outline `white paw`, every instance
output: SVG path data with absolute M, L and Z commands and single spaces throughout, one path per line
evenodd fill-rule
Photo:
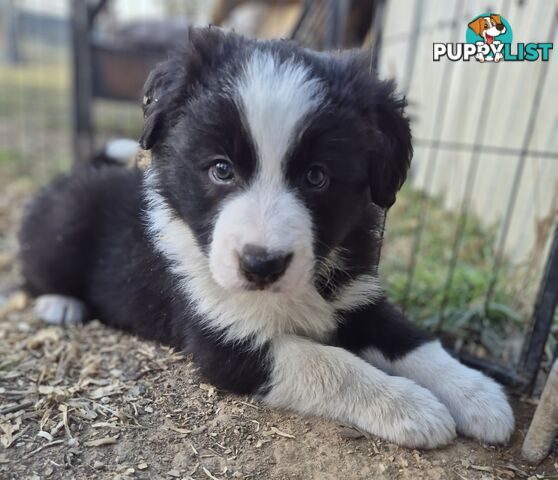
M 495 444 L 507 443 L 514 430 L 514 415 L 505 394 L 502 389 L 496 382 L 477 371 L 469 369 L 468 374 L 460 379 L 455 379 L 454 390 L 444 392 L 442 400 L 448 407 L 456 422 L 458 432 L 464 435 L 475 438 L 486 443 Z
M 369 412 L 379 420 L 378 430 L 371 432 L 402 446 L 412 448 L 424 448 L 429 449 L 443 446 L 451 442 L 456 436 L 456 427 L 455 422 L 447 408 L 428 390 L 407 379 L 399 377 L 391 377 L 391 381 L 386 388 L 385 397 L 385 405 L 377 411 Z
M 82 324 L 86 318 L 87 309 L 81 301 L 71 297 L 53 294 L 43 295 L 38 297 L 35 304 L 35 312 L 40 318 L 50 324 L 66 326 Z
M 365 358 L 374 365 L 392 374 L 404 376 L 413 380 L 433 393 L 447 408 L 454 419 L 459 433 L 472 437 L 487 443 L 505 443 L 510 437 L 514 429 L 514 419 L 512 410 L 501 387 L 495 382 L 480 372 L 464 366 L 448 354 L 436 340 L 423 345 L 395 362 L 384 357 L 378 350 L 371 348 L 364 353 Z

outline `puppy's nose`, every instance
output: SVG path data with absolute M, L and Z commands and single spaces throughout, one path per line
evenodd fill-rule
M 501 31 L 505 30 L 505 25 L 501 24 L 497 24 L 496 27 L 498 31 L 503 32 Z
M 276 252 L 270 251 L 262 247 L 254 245 L 248 245 L 243 248 L 239 258 L 240 269 L 244 277 L 258 288 L 262 288 L 278 280 L 285 272 L 293 256 L 293 253 Z

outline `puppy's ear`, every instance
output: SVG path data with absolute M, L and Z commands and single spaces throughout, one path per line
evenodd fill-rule
M 221 61 L 228 56 L 236 44 L 233 36 L 229 36 L 223 31 L 215 27 L 201 28 L 192 27 L 188 32 L 184 45 L 179 51 L 175 52 L 172 58 L 158 65 L 149 75 L 144 86 L 143 99 L 144 127 L 139 142 L 143 149 L 151 149 L 164 135 L 177 119 L 181 108 L 186 105 L 188 100 L 203 83 L 208 73 L 217 68 Z
M 476 35 L 480 36 L 484 28 L 484 21 L 482 17 L 479 18 L 469 23 L 468 26 L 470 28 L 474 31 Z
M 362 119 L 362 130 L 364 137 L 365 154 L 368 159 L 368 175 L 371 199 L 375 204 L 383 208 L 390 208 L 395 201 L 396 195 L 406 178 L 413 152 L 409 121 L 404 114 L 406 99 L 395 92 L 395 83 L 391 81 L 380 81 L 370 69 L 370 53 L 363 51 L 351 51 L 331 54 L 331 58 L 336 59 L 340 68 L 340 78 L 335 80 L 340 98 L 341 109 L 344 104 L 350 105 Z
M 390 208 L 395 201 L 397 193 L 405 181 L 413 154 L 409 121 L 404 114 L 404 109 L 406 105 L 406 100 L 395 93 L 395 82 L 378 82 L 375 109 L 375 127 L 378 133 L 375 140 L 376 144 L 372 148 L 372 157 L 369 164 L 369 180 L 372 202 L 384 208 Z
M 171 97 L 174 96 L 179 74 L 178 60 L 169 60 L 159 64 L 150 73 L 147 79 L 144 87 L 142 105 L 144 120 L 143 130 L 139 142 L 140 146 L 145 150 L 150 150 L 160 137 L 164 128 L 166 128 L 166 116 L 171 103 Z
M 328 74 L 332 89 L 338 99 L 340 114 L 348 107 L 363 121 L 360 126 L 363 137 L 363 152 L 368 161 L 368 182 L 370 186 L 370 198 L 377 205 L 383 208 L 390 208 L 395 201 L 395 196 L 405 181 L 413 153 L 409 123 L 404 111 L 407 104 L 406 99 L 395 92 L 395 83 L 391 81 L 379 81 L 371 71 L 369 51 L 355 50 L 351 51 L 333 52 L 327 54 L 319 54 L 318 59 L 327 62 Z M 332 59 L 337 68 L 330 68 Z

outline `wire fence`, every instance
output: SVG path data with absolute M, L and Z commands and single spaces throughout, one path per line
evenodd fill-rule
M 408 254 L 406 262 L 395 261 L 401 270 L 398 299 L 403 308 L 421 316 L 435 332 L 444 335 L 457 327 L 458 337 L 449 339 L 467 362 L 488 370 L 507 383 L 532 388 L 546 346 L 547 359 L 551 359 L 554 339 L 547 345 L 546 341 L 553 322 L 553 308 L 548 307 L 558 288 L 554 275 L 552 238 L 556 235 L 556 190 L 558 170 L 553 162 L 558 154 L 556 112 L 547 110 L 555 96 L 552 89 L 558 73 L 552 62 L 541 62 L 538 68 L 525 64 L 509 68 L 493 65 L 490 71 L 478 64 L 466 65 L 447 61 L 433 71 L 432 42 L 463 42 L 468 21 L 482 12 L 474 12 L 465 2 L 447 2 L 443 10 L 433 1 L 416 1 L 411 14 L 404 2 L 388 1 L 388 12 L 380 23 L 383 27 L 381 62 L 384 72 L 394 71 L 415 115 L 430 118 L 430 126 L 415 120 L 415 162 L 419 163 L 419 178 L 411 179 L 411 185 L 422 193 L 417 199 L 417 222 L 408 233 Z M 494 11 L 515 19 L 516 34 L 536 34 L 531 41 L 555 42 L 558 29 L 558 12 L 551 2 L 535 2 L 534 9 L 545 10 L 547 22 L 544 32 L 532 32 L 526 20 L 529 14 L 522 2 L 502 1 L 491 7 Z M 523 109 L 509 112 L 523 124 L 518 128 L 499 128 L 495 123 L 503 101 L 510 102 L 517 94 L 524 98 Z M 534 201 L 532 192 L 526 193 L 527 172 L 546 167 L 546 183 L 535 178 L 534 189 L 548 202 L 538 213 L 526 208 Z M 502 85 L 509 82 L 510 72 L 523 77 L 512 96 L 502 96 Z M 424 269 L 432 268 L 433 263 L 440 265 L 439 273 L 425 293 Z M 429 244 L 438 240 L 445 242 L 437 258 L 429 258 L 421 264 L 421 258 L 431 249 Z M 479 202 L 477 196 L 492 193 L 499 198 L 493 208 Z M 484 266 L 464 251 L 471 247 L 484 250 Z M 399 221 L 389 214 L 384 250 L 396 239 L 391 233 L 390 223 Z M 499 171 L 491 167 L 493 187 L 481 177 L 489 175 L 485 166 L 487 162 L 497 163 Z M 425 294 L 430 307 L 417 312 L 417 297 Z M 479 282 L 462 274 L 464 268 L 483 275 Z M 397 33 L 390 33 L 405 16 L 412 21 Z M 542 139 L 537 129 L 546 122 L 552 126 Z M 417 78 L 423 83 L 430 81 L 437 86 L 414 88 Z M 447 222 L 447 234 L 435 234 L 442 227 L 434 222 Z M 456 302 L 455 294 L 467 296 L 466 306 Z M 459 76 L 469 76 L 472 83 L 459 84 Z M 514 243 L 524 245 L 519 253 L 509 246 Z M 457 166 L 460 172 L 457 179 L 449 177 Z M 520 228 L 517 222 L 527 216 L 529 221 Z M 459 122 L 448 120 L 461 115 L 468 118 Z M 544 315 L 539 309 L 546 298 Z M 500 145 L 493 143 L 499 133 Z M 471 233 L 471 224 L 480 231 Z M 488 210 L 492 219 L 486 221 Z

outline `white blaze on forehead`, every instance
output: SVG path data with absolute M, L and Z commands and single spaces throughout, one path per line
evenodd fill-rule
M 269 52 L 256 51 L 248 60 L 236 88 L 241 109 L 244 115 L 245 126 L 251 136 L 257 151 L 260 176 L 267 182 L 278 182 L 282 178 L 281 165 L 285 155 L 301 127 L 300 122 L 307 115 L 318 109 L 324 100 L 323 88 L 319 80 L 312 77 L 307 67 L 292 60 L 281 61 Z
M 245 283 L 239 270 L 239 256 L 247 245 L 256 245 L 267 250 L 293 254 L 293 258 L 287 270 L 273 288 L 284 293 L 298 291 L 301 285 L 310 284 L 314 263 L 312 218 L 305 205 L 287 186 L 282 165 L 288 152 L 304 127 L 304 119 L 318 109 L 323 102 L 324 97 L 322 85 L 311 73 L 306 66 L 291 59 L 282 61 L 270 52 L 255 51 L 247 61 L 234 88 L 236 101 L 243 117 L 244 126 L 251 138 L 257 153 L 257 169 L 248 186 L 234 197 L 224 201 L 215 223 L 209 255 L 211 271 L 216 281 L 224 288 L 239 288 Z

